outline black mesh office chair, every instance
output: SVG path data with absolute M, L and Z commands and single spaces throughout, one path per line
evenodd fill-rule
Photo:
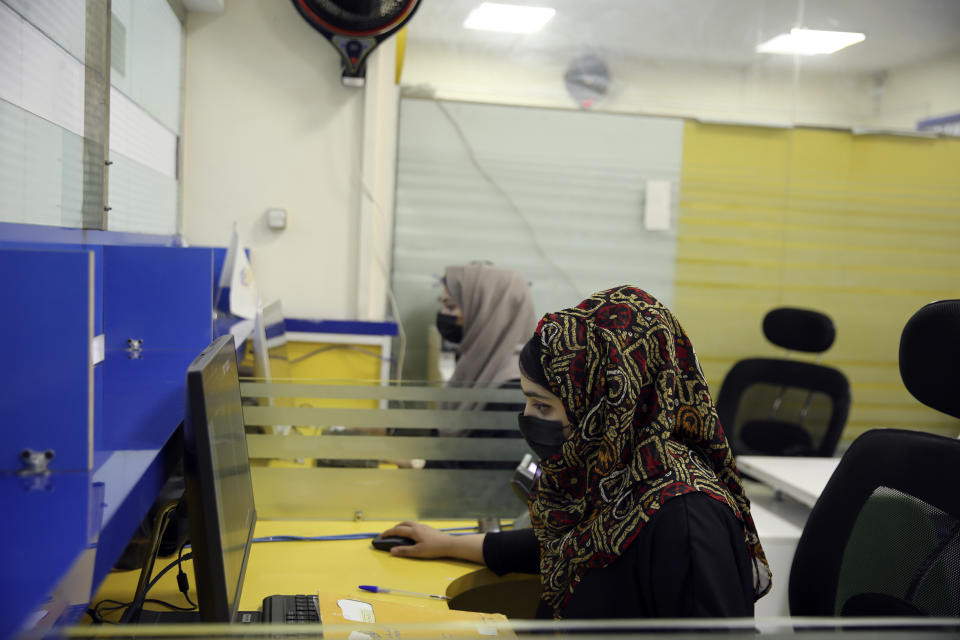
M 813 508 L 797 545 L 790 576 L 789 597 L 791 616 L 960 616 L 960 492 L 955 481 L 960 467 L 960 440 L 916 431 L 881 429 L 865 432 L 849 447 Z M 926 305 L 907 324 L 901 337 L 900 370 L 905 385 L 922 403 L 960 419 L 960 378 L 955 369 L 960 353 L 960 299 Z
M 851 399 L 849 382 L 844 374 L 837 369 L 816 363 L 779 358 L 752 358 L 737 362 L 725 377 L 717 398 L 718 415 L 735 454 L 810 456 L 833 456 L 848 415 Z M 822 354 L 834 343 L 835 331 L 832 320 L 824 314 L 816 311 L 792 308 L 777 308 L 767 313 L 763 321 L 763 331 L 769 341 L 788 350 Z

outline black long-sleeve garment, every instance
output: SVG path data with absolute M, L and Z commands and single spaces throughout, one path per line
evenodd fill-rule
M 670 499 L 644 527 L 623 555 L 606 567 L 588 570 L 574 590 L 564 614 L 564 618 L 608 618 L 753 617 L 753 580 L 751 564 L 744 540 L 743 528 L 729 507 L 703 493 L 691 493 Z M 483 555 L 486 566 L 499 575 L 511 572 L 539 573 L 539 545 L 532 528 L 512 531 L 487 534 L 483 544 Z M 553 618 L 553 610 L 541 600 L 537 612 L 537 618 Z

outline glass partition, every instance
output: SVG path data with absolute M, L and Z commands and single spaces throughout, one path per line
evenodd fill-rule
M 330 640 L 344 638 L 411 640 L 422 638 L 476 638 L 480 639 L 542 637 L 545 632 L 554 638 L 574 637 L 585 640 L 592 638 L 630 638 L 667 637 L 678 640 L 719 635 L 730 640 L 762 637 L 777 638 L 799 637 L 811 639 L 875 640 L 906 637 L 924 639 L 955 638 L 960 626 L 960 619 L 881 619 L 871 618 L 852 620 L 813 618 L 776 618 L 772 619 L 630 620 L 577 621 L 483 621 L 481 625 L 474 622 L 418 623 L 409 622 L 393 624 L 359 623 L 331 625 L 210 625 L 158 625 L 86 626 L 65 629 L 63 635 L 70 638 L 152 638 L 173 638 L 243 637 L 248 638 L 312 637 Z
M 25 223 L 51 226 L 101 228 L 104 202 L 105 121 L 105 59 L 97 55 L 103 39 L 103 3 L 72 0 L 57 3 L 4 0 L 0 5 L 0 136 L 0 222 Z
M 513 517 L 526 512 L 525 501 L 511 489 L 510 480 L 517 465 L 531 453 L 515 424 L 523 403 L 519 389 L 438 387 L 424 382 L 386 385 L 352 382 L 260 382 L 251 380 L 241 384 L 258 513 L 266 519 L 372 519 Z M 343 489 L 323 492 L 323 500 L 316 499 L 318 487 Z
M 1 0 L 0 5 L 0 133 L 0 222 L 172 235 L 177 229 L 183 62 L 183 27 L 170 3 L 121 0 L 60 0 L 56 2 L 28 0 Z

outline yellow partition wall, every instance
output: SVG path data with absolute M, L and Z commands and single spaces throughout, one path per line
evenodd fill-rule
M 382 383 L 381 361 L 382 349 L 375 345 L 355 345 L 335 343 L 291 341 L 287 345 L 291 379 L 316 382 L 325 381 L 342 384 L 359 385 L 367 384 L 378 385 Z M 327 400 L 312 398 L 302 399 L 298 398 L 294 406 L 307 407 L 376 408 L 379 401 L 372 399 L 350 399 Z
M 361 343 L 305 341 L 291 340 L 285 344 L 281 358 L 272 355 L 273 381 L 356 386 L 382 384 L 382 366 L 383 350 L 381 346 Z M 256 400 L 262 406 L 305 408 L 339 408 L 362 409 L 379 408 L 380 401 L 369 398 L 352 398 L 334 399 L 290 397 L 264 398 Z M 315 460 L 304 457 L 291 459 L 273 459 L 255 458 L 250 461 L 253 466 L 300 468 L 314 466 Z M 321 429 L 314 426 L 290 425 L 292 436 L 321 436 Z M 252 370 L 254 359 L 252 341 L 248 341 L 243 363 Z M 255 377 L 250 380 L 263 380 Z
M 382 349 L 379 345 L 323 342 L 291 341 L 286 343 L 283 358 L 278 361 L 275 357 L 271 357 L 274 381 L 285 381 L 359 385 L 382 385 Z M 347 399 L 327 400 L 315 398 L 279 398 L 274 403 L 282 406 L 303 407 L 378 408 L 378 401 L 374 399 Z M 252 341 L 247 342 L 242 364 L 251 370 L 255 369 Z
M 956 437 L 957 421 L 920 404 L 903 388 L 898 369 L 899 335 L 906 321 L 921 306 L 937 299 L 960 298 L 960 139 L 853 134 L 846 130 L 782 129 L 687 122 L 684 134 L 674 309 L 692 337 L 714 394 L 734 361 L 747 357 L 783 354 L 763 337 L 761 323 L 765 312 L 779 305 L 819 309 L 834 318 L 838 337 L 822 362 L 841 369 L 851 381 L 854 405 L 842 440 L 848 442 L 864 431 L 876 427 L 915 428 Z

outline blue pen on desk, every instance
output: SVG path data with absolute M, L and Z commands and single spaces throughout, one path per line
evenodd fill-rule
M 374 593 L 389 593 L 427 598 L 445 601 L 451 599 L 445 595 L 430 594 L 417 592 L 383 587 L 371 585 L 359 585 L 358 588 L 362 590 Z

